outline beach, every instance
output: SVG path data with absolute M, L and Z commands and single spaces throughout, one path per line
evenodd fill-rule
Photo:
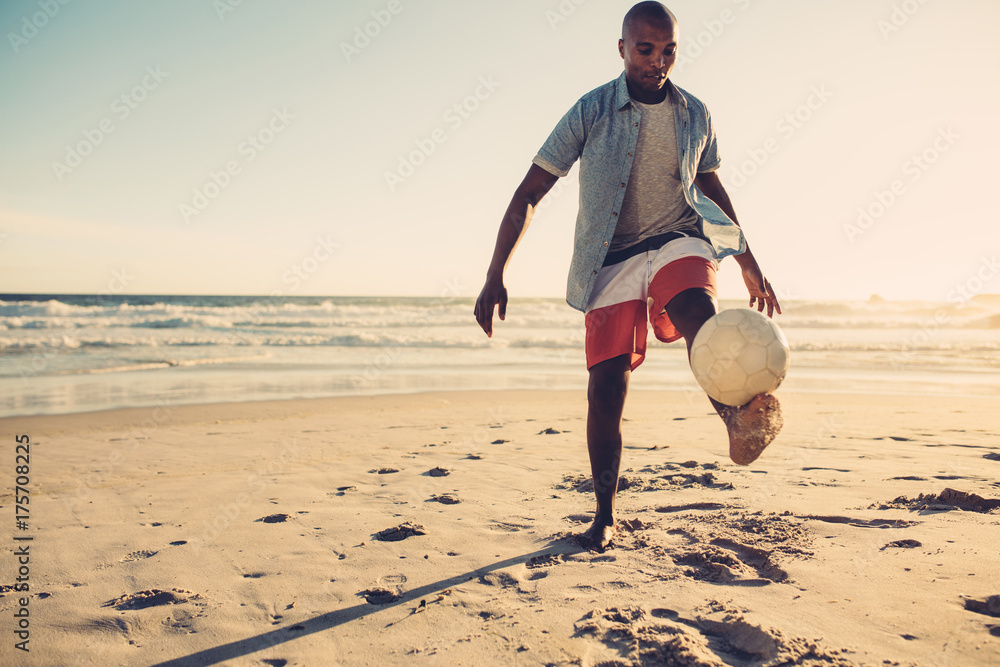
M 728 462 L 723 425 L 697 391 L 633 390 L 626 405 L 618 535 L 604 553 L 582 551 L 573 540 L 591 521 L 594 503 L 585 445 L 585 391 L 463 391 L 186 405 L 168 404 L 72 414 L 15 416 L 0 420 L 9 449 L 2 512 L 13 522 L 14 438 L 30 438 L 30 519 L 8 539 L 7 573 L 15 547 L 30 544 L 29 593 L 3 589 L 4 664 L 203 665 L 435 664 L 642 665 L 991 665 L 1000 659 L 1000 555 L 998 549 L 1000 447 L 994 397 L 779 391 L 786 427 L 758 461 L 744 468 Z M 14 648 L 14 614 L 26 607 L 30 614 L 30 654 Z

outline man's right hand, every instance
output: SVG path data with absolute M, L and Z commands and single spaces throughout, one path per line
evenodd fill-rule
M 486 282 L 476 302 L 474 313 L 477 321 L 489 338 L 493 335 L 493 314 L 494 306 L 498 305 L 499 320 L 505 320 L 507 301 L 507 291 L 503 284 L 502 278 L 495 278 L 489 277 Z
M 505 320 L 507 300 L 507 291 L 503 284 L 503 272 L 517 244 L 530 222 L 534 209 L 559 178 L 533 163 L 512 197 L 500 226 L 486 282 L 477 300 L 474 312 L 479 325 L 490 338 L 493 332 L 492 323 L 494 306 L 499 306 L 499 320 Z

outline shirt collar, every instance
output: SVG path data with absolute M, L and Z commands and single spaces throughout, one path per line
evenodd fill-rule
M 627 82 L 624 70 L 616 81 L 617 90 L 616 91 L 616 108 L 620 110 L 632 102 L 627 86 Z M 687 106 L 686 99 L 669 78 L 665 84 L 674 103 L 678 103 L 685 107 Z

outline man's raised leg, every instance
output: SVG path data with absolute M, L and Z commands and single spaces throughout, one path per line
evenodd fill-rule
M 595 364 L 590 370 L 588 397 L 587 441 L 597 505 L 595 520 L 591 526 L 580 538 L 580 544 L 588 548 L 602 550 L 607 547 L 614 533 L 614 502 L 619 475 L 622 447 L 621 422 L 630 375 L 630 355 L 626 354 Z
M 778 399 L 771 394 L 760 394 L 744 406 L 736 407 L 727 406 L 709 397 L 712 404 L 727 426 L 730 442 L 730 457 L 736 464 L 745 465 L 754 462 L 784 426 Z M 689 289 L 681 292 L 671 299 L 666 308 L 667 314 L 677 331 L 681 333 L 687 344 L 689 358 L 694 337 L 703 324 L 717 312 L 715 297 L 706 289 Z

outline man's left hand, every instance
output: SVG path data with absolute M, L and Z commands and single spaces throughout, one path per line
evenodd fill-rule
M 781 314 L 780 305 L 772 287 L 762 273 L 755 259 L 751 256 L 745 258 L 741 265 L 743 278 L 750 295 L 749 304 L 751 308 L 755 307 L 760 313 L 767 307 L 767 316 L 772 317 L 774 312 Z

